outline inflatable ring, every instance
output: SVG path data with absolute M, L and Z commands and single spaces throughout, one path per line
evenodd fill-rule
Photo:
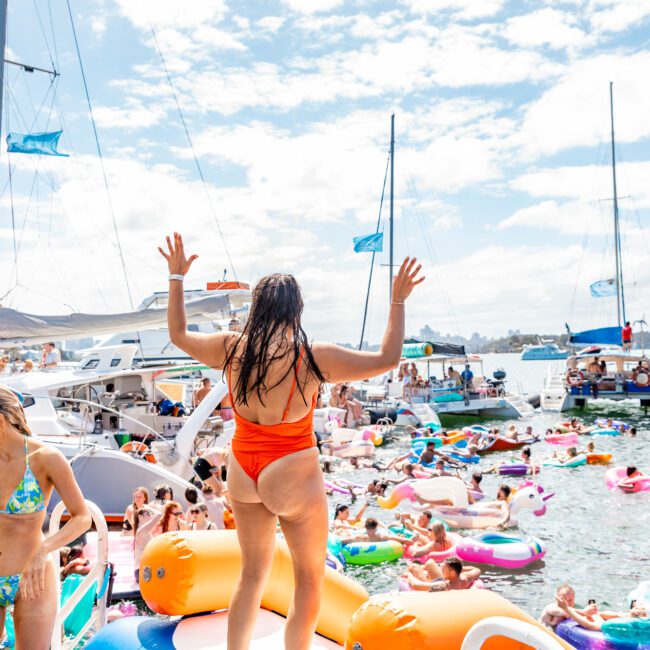
M 154 455 L 146 444 L 138 441 L 130 441 L 121 446 L 120 450 L 126 453 L 137 455 L 143 458 L 148 462 L 153 463 L 157 463 Z
M 571 386 L 581 386 L 584 380 L 584 376 L 582 372 L 578 370 L 577 374 L 567 376 L 567 383 Z
M 635 385 L 640 388 L 647 388 L 650 383 L 650 375 L 646 372 L 639 372 L 634 380 Z

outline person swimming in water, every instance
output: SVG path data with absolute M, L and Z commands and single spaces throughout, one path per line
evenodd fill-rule
M 471 588 L 481 575 L 481 570 L 475 567 L 465 567 L 460 559 L 456 557 L 449 557 L 439 565 L 434 559 L 428 560 L 423 566 L 415 563 L 410 564 L 406 572 L 403 576 L 408 582 L 411 589 L 418 591 L 429 591 L 433 592 L 453 590 L 463 590 Z
M 433 552 L 443 552 L 449 549 L 453 546 L 453 542 L 447 537 L 445 526 L 441 521 L 435 521 L 431 526 L 429 533 L 429 540 L 423 543 L 414 543 L 410 549 L 413 558 L 421 557 Z
M 617 486 L 622 489 L 634 489 L 636 481 L 633 479 L 644 478 L 646 475 L 642 472 L 635 466 L 627 466 L 626 469 L 626 477 L 622 479 L 618 482 Z
M 386 534 L 378 532 L 379 528 L 379 522 L 374 518 L 367 518 L 364 523 L 364 533 L 359 532 L 346 538 L 341 539 L 342 545 L 358 542 L 372 542 L 395 541 L 405 545 L 413 544 L 412 540 L 402 535 L 392 534 Z

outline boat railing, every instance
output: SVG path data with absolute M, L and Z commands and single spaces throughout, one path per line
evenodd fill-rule
M 98 544 L 97 555 L 97 561 L 64 604 L 60 603 L 61 582 L 60 577 L 60 550 L 53 551 L 50 556 L 55 568 L 55 580 L 57 597 L 59 601 L 51 641 L 51 650 L 59 650 L 76 648 L 87 633 L 92 629 L 96 631 L 105 625 L 107 621 L 107 592 L 110 568 L 108 561 L 108 531 L 106 522 L 102 513 L 96 504 L 87 500 L 85 502 L 90 512 L 94 526 L 96 527 Z M 79 604 L 84 596 L 91 591 L 95 592 L 95 605 L 89 618 L 72 638 L 66 637 L 64 627 L 65 620 L 75 609 Z M 49 530 L 50 537 L 59 531 L 62 516 L 66 509 L 63 502 L 59 502 L 54 508 L 50 519 Z
M 168 445 L 175 453 L 178 453 L 176 446 L 161 434 L 151 427 L 121 411 L 112 408 L 92 401 L 78 398 L 69 398 L 56 396 L 40 395 L 29 395 L 35 399 L 47 399 L 53 402 L 57 401 L 87 405 L 92 410 L 104 411 L 116 415 L 121 418 L 132 422 L 143 428 L 147 431 L 146 435 L 142 438 L 142 443 L 152 436 Z M 80 445 L 84 442 L 86 433 L 85 428 L 80 428 Z M 188 463 L 190 459 L 184 458 Z
M 564 646 L 547 631 L 528 622 L 504 616 L 492 616 L 484 619 L 476 623 L 467 633 L 461 646 L 461 650 L 481 650 L 485 642 L 496 636 L 508 638 L 539 650 L 563 650 Z

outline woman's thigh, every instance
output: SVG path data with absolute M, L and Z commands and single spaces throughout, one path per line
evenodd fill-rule
M 257 485 L 243 469 L 232 452 L 228 457 L 227 466 L 227 480 L 226 482 L 230 498 L 241 503 L 261 503 L 261 499 L 258 493 Z
M 54 571 L 54 567 L 51 560 L 46 567 L 45 576 L 45 589 L 36 600 L 25 600 L 18 596 L 15 602 L 13 614 L 16 640 L 16 650 L 46 650 L 50 647 L 53 625 L 57 610 L 57 596 Z

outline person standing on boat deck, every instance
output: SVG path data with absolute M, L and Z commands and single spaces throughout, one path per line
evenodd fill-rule
M 462 379 L 460 374 L 450 366 L 448 370 L 448 378 L 453 381 L 455 386 L 460 386 L 462 383 Z
M 194 395 L 194 407 L 197 407 L 201 402 L 209 393 L 212 387 L 210 378 L 204 377 L 201 381 L 201 386 Z
M 58 364 L 61 360 L 61 355 L 59 350 L 58 350 L 53 342 L 43 344 L 43 350 L 41 368 L 51 369 L 56 368 Z
M 624 352 L 630 352 L 632 349 L 632 328 L 629 321 L 625 321 L 625 325 L 622 329 L 622 347 Z
M 461 378 L 463 385 L 466 389 L 471 388 L 474 376 L 473 372 L 472 372 L 469 364 L 465 364 L 465 368 L 461 374 Z
M 207 366 L 226 370 L 236 423 L 228 469 L 228 487 L 242 555 L 242 572 L 230 602 L 228 626 L 228 650 L 243 650 L 249 646 L 262 595 L 272 563 L 278 518 L 292 557 L 295 590 L 285 629 L 285 647 L 289 650 L 304 650 L 310 646 L 319 613 L 325 566 L 328 527 L 327 503 L 313 428 L 313 411 L 319 384 L 360 380 L 396 369 L 400 360 L 404 338 L 404 303 L 416 285 L 423 281 L 415 259 L 405 259 L 393 281 L 392 298 L 386 330 L 379 352 L 354 351 L 326 343 L 309 344 L 301 323 L 303 303 L 298 283 L 292 275 L 274 274 L 262 278 L 254 289 L 249 317 L 241 333 L 205 334 L 187 331 L 182 281 L 197 255 L 186 257 L 181 236 L 175 232 L 173 241 L 167 237 L 167 250 L 158 249 L 168 262 L 170 277 L 168 325 L 171 342 Z
M 91 518 L 70 466 L 65 457 L 57 449 L 34 438 L 28 427 L 19 395 L 7 387 L 0 385 L 0 639 L 3 635 L 6 608 L 13 606 L 13 614 L 16 648 L 28 650 L 48 650 L 50 644 L 59 598 L 55 581 L 59 565 L 52 562 L 50 553 L 64 547 L 88 530 L 91 524 Z M 46 537 L 42 532 L 46 508 L 54 488 L 58 492 L 70 515 L 70 519 L 59 531 Z

